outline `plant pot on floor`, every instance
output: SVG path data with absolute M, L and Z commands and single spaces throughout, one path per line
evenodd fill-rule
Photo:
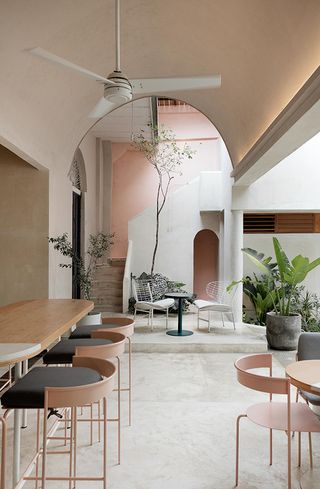
M 298 341 L 301 331 L 301 316 L 298 314 L 293 314 L 288 316 L 284 316 L 277 314 L 274 312 L 267 312 L 266 326 L 267 340 L 270 347 L 271 348 L 279 350 L 297 350 Z
M 79 326 L 92 325 L 101 324 L 102 322 L 102 320 L 101 313 L 96 313 L 92 312 L 94 313 L 90 313 L 79 321 L 77 324 Z

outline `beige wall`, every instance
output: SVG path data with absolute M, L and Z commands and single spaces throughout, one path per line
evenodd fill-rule
M 0 301 L 1 305 L 25 299 L 40 298 L 46 298 L 48 294 L 48 194 L 49 172 L 45 170 L 37 170 L 4 147 L 0 145 L 0 268 L 1 272 L 0 289 Z

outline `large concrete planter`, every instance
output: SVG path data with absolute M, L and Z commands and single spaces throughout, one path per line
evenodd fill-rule
M 282 316 L 273 312 L 269 312 L 267 315 L 266 326 L 267 340 L 270 347 L 279 350 L 296 350 L 300 333 L 301 333 L 301 316 L 298 314 L 293 314 L 289 316 Z

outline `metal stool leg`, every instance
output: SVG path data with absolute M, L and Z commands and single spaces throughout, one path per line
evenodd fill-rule
M 128 337 L 129 350 L 128 353 L 128 360 L 129 386 L 129 426 L 131 426 L 132 420 L 132 342 L 130 337 Z

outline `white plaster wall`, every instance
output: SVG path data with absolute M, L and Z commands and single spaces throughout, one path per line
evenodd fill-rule
M 49 237 L 55 237 L 65 232 L 71 236 L 72 222 L 72 187 L 68 175 L 69 168 L 71 163 L 57 160 L 55 165 L 49 168 Z M 72 288 L 71 279 L 71 271 L 68 269 L 61 269 L 58 264 L 62 262 L 61 255 L 54 250 L 52 244 L 49 247 L 49 298 L 66 298 L 71 297 Z
M 320 199 L 319 195 L 320 181 L 320 133 L 315 136 L 254 183 L 249 187 L 233 187 L 233 197 L 232 208 L 247 211 L 270 211 L 274 212 L 281 211 L 319 211 L 320 207 Z
M 274 236 L 278 238 L 289 259 L 290 259 L 299 254 L 307 257 L 312 261 L 320 256 L 320 234 L 287 234 L 265 235 L 244 234 L 244 247 L 249 247 L 266 254 L 266 256 L 270 256 L 274 257 L 272 238 Z M 317 292 L 320 296 L 320 267 L 319 267 L 310 272 L 303 284 L 311 292 Z M 244 275 L 251 274 L 253 272 L 260 273 L 248 257 L 244 256 Z
M 193 289 L 193 241 L 196 234 L 203 229 L 209 229 L 215 232 L 220 240 L 219 255 L 219 273 L 220 279 L 231 280 L 231 203 L 232 181 L 230 174 L 232 167 L 231 161 L 224 142 L 220 138 L 219 143 L 218 159 L 221 172 L 201 172 L 200 176 L 169 195 L 168 199 L 161 218 L 160 231 L 160 238 L 155 267 L 155 271 L 163 273 L 172 279 L 184 282 L 189 291 Z M 138 275 L 144 271 L 150 272 L 155 232 L 155 207 L 150 207 L 129 221 L 128 226 L 128 238 L 133 242 L 132 261 L 132 273 Z M 207 203 L 211 210 L 200 212 L 205 207 Z M 223 209 L 222 213 L 217 209 Z
M 181 281 L 186 284 L 186 288 L 192 292 L 193 286 L 193 240 L 198 231 L 202 229 L 212 229 L 219 237 L 220 231 L 220 212 L 206 212 L 200 213 L 199 206 L 199 192 L 200 178 L 198 177 L 169 196 L 161 218 L 160 229 L 160 241 L 155 266 L 155 272 L 159 272 L 174 280 Z M 151 267 L 151 261 L 154 243 L 155 217 L 155 207 L 150 207 L 129 222 L 128 229 L 129 238 L 133 243 L 132 266 L 132 274 L 139 275 L 144 271 L 149 272 Z
M 72 186 L 68 174 L 72 162 L 61 159 L 56 161 L 49 169 L 49 237 L 55 237 L 65 232 L 71 237 L 72 233 Z M 84 196 L 85 202 L 85 241 L 87 242 L 88 234 L 96 232 L 96 214 L 95 191 L 95 137 L 89 134 L 82 142 L 80 148 L 83 154 L 85 165 L 87 181 L 87 191 Z M 71 269 L 61 269 L 58 264 L 63 262 L 61 255 L 54 250 L 51 244 L 49 250 L 49 298 L 70 298 L 72 294 Z
M 85 202 L 85 214 L 84 218 L 85 224 L 85 243 L 87 244 L 89 234 L 94 234 L 97 232 L 96 211 L 96 137 L 92 134 L 89 133 L 82 141 L 79 147 L 83 155 L 85 164 L 87 183 L 87 190 L 84 196 Z
M 222 196 L 224 211 L 221 215 L 220 226 L 220 235 L 221 233 L 219 260 L 219 273 L 220 279 L 229 280 L 232 278 L 231 263 L 231 253 L 232 219 L 231 211 L 232 195 L 232 186 L 233 180 L 230 176 L 232 169 L 232 165 L 229 154 L 224 141 L 220 138 L 219 145 L 219 154 L 222 176 L 222 181 L 221 185 L 222 189 Z

